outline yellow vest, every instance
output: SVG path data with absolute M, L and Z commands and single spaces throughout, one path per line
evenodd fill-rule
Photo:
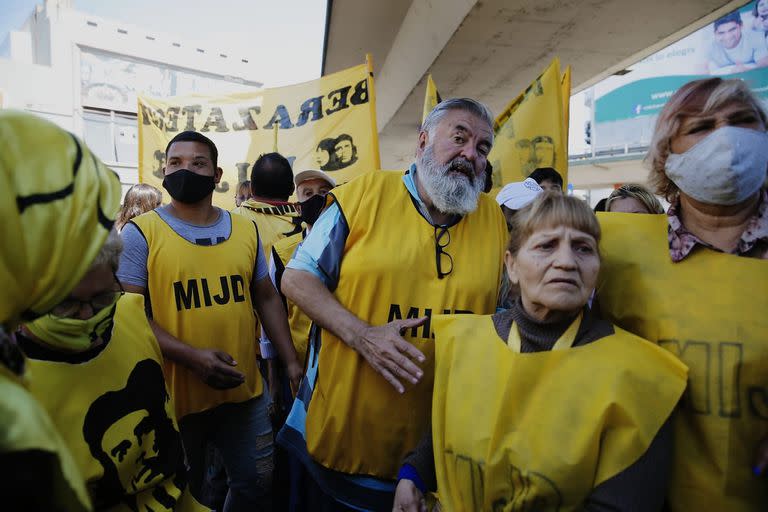
M 210 387 L 188 368 L 172 361 L 166 361 L 165 369 L 166 379 L 172 389 L 178 420 L 188 414 L 203 411 L 227 402 L 243 402 L 261 394 L 263 386 L 256 359 L 256 324 L 251 295 L 251 282 L 257 255 L 258 233 L 252 222 L 238 215 L 231 215 L 232 230 L 228 240 L 212 246 L 202 246 L 191 243 L 177 234 L 153 211 L 132 219 L 148 242 L 148 288 L 154 320 L 165 330 L 180 340 L 196 348 L 221 350 L 230 354 L 237 363 L 236 369 L 245 375 L 245 382 L 234 389 L 220 390 Z
M 275 206 L 268 203 L 260 202 L 250 198 L 231 212 L 244 216 L 257 224 L 264 254 L 268 258 L 275 243 L 282 238 L 301 232 L 302 227 L 300 217 L 295 206 L 291 204 Z
M 676 420 L 675 443 L 675 463 L 669 497 L 673 511 L 712 510 L 744 511 L 764 510 L 768 502 L 768 483 L 752 474 L 751 469 L 758 442 L 768 431 L 768 261 L 734 256 L 698 247 L 680 263 L 672 263 L 667 239 L 668 225 L 667 215 L 613 214 L 599 214 L 603 232 L 601 250 L 603 261 L 597 296 L 602 310 L 620 326 L 658 344 L 676 355 L 690 368 L 689 387 Z
M 492 313 L 495 309 L 506 233 L 505 223 L 498 205 L 487 195 L 481 195 L 477 210 L 449 229 L 451 241 L 444 249 L 453 259 L 453 271 L 441 280 L 437 277 L 435 228 L 419 214 L 402 180 L 402 173 L 382 172 L 368 173 L 332 191 L 349 226 L 335 297 L 343 306 L 370 325 L 382 325 L 393 320 L 450 312 Z M 308 452 L 323 466 L 349 474 L 365 474 L 387 479 L 395 479 L 402 457 L 416 446 L 428 423 L 432 393 L 434 344 L 429 320 L 424 326 L 407 331 L 403 336 L 427 357 L 421 367 L 425 373 L 417 386 L 407 384 L 402 396 L 355 351 L 328 331 L 323 331 L 317 381 L 309 407 L 306 428 Z
M 288 314 L 288 321 L 294 346 L 302 366 L 304 366 L 306 357 L 309 337 L 309 333 L 312 322 L 310 318 L 298 308 L 298 307 L 293 301 L 286 299 Z M 302 241 L 304 237 L 303 233 L 299 233 L 279 240 L 274 244 L 272 254 L 276 254 L 284 267 L 292 257 L 297 247 Z
M 445 511 L 528 510 L 540 512 L 578 510 L 595 487 L 633 464 L 646 450 L 674 408 L 686 385 L 686 367 L 671 355 L 648 342 L 617 328 L 614 334 L 580 347 L 525 354 L 514 352 L 497 334 L 490 316 L 455 316 L 433 317 L 436 350 L 435 388 L 432 417 L 435 464 L 440 501 Z
M 28 369 L 32 393 L 48 411 L 64 438 L 86 482 L 98 510 L 126 510 L 129 503 L 141 510 L 180 510 L 177 504 L 186 488 L 186 472 L 182 447 L 172 403 L 163 378 L 161 352 L 146 318 L 143 295 L 127 294 L 118 301 L 111 339 L 103 351 L 88 361 L 75 364 L 29 358 Z M 150 482 L 143 480 L 141 472 L 154 467 L 156 475 Z M 143 434 L 137 436 L 136 429 L 141 423 L 146 423 Z M 174 503 L 169 508 L 160 503 Z M 145 465 L 138 460 L 148 460 Z
M 53 455 L 51 462 L 54 466 L 48 470 L 51 485 L 38 490 L 51 494 L 47 501 L 56 505 L 58 510 L 74 512 L 92 510 L 90 501 L 83 478 L 67 446 L 43 407 L 22 384 L 22 380 L 7 369 L 4 365 L 0 364 L 0 418 L 2 418 L 2 429 L 0 429 L 0 453 L 6 454 L 17 452 L 38 451 L 47 452 Z M 13 471 L 13 468 L 4 467 L 3 471 Z

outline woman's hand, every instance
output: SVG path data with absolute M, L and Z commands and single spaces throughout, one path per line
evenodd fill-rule
M 411 480 L 405 479 L 401 479 L 396 488 L 395 496 L 392 510 L 395 512 L 427 512 L 426 502 L 422 493 Z

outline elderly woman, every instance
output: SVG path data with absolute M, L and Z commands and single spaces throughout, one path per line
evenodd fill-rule
M 519 285 L 521 294 L 511 309 L 492 316 L 458 315 L 433 318 L 436 360 L 431 436 L 427 435 L 402 468 L 393 510 L 420 510 L 423 491 L 436 489 L 444 510 L 524 510 L 661 510 L 666 492 L 672 446 L 668 418 L 685 388 L 686 368 L 665 351 L 598 318 L 587 305 L 600 269 L 600 226 L 587 204 L 576 198 L 547 192 L 513 217 L 511 237 L 505 257 L 506 270 L 512 282 Z
M 625 184 L 614 190 L 607 199 L 604 211 L 628 213 L 659 214 L 665 212 L 660 202 L 648 188 L 638 184 Z
M 713 78 L 687 83 L 672 96 L 660 114 L 647 160 L 651 163 L 651 184 L 671 205 L 666 215 L 644 216 L 606 215 L 600 218 L 604 236 L 602 249 L 604 265 L 597 296 L 601 308 L 616 324 L 671 351 L 690 367 L 689 390 L 675 418 L 675 453 L 669 500 L 671 510 L 763 510 L 768 502 L 768 486 L 753 473 L 753 462 L 759 441 L 768 431 L 765 384 L 768 374 L 768 200 L 764 186 L 768 164 L 768 138 L 765 112 L 744 81 Z
M 3 224 L 0 235 L 0 393 L 0 467 L 4 468 L 0 486 L 3 508 L 30 510 L 61 510 L 74 511 L 90 509 L 90 503 L 82 478 L 70 453 L 50 418 L 25 387 L 22 377 L 24 364 L 12 335 L 19 321 L 33 319 L 47 312 L 67 295 L 83 276 L 107 237 L 119 207 L 120 185 L 117 175 L 106 167 L 75 137 L 51 123 L 31 114 L 11 111 L 0 111 L 0 214 Z
M 181 510 L 185 503 L 195 503 L 188 494 L 182 446 L 172 402 L 164 380 L 160 348 L 146 317 L 143 296 L 124 293 L 115 275 L 123 242 L 113 230 L 85 275 L 68 296 L 52 308 L 50 313 L 23 325 L 17 339 L 28 360 L 31 392 L 45 408 L 62 435 L 86 481 L 95 510 L 110 510 L 126 506 L 133 510 Z

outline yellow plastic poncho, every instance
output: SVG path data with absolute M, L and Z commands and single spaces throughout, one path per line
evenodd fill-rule
M 0 336 L 8 343 L 7 335 L 21 319 L 31 319 L 47 311 L 66 296 L 83 277 L 109 233 L 119 208 L 121 190 L 118 176 L 105 166 L 75 137 L 53 124 L 31 114 L 3 110 L 0 115 L 0 260 Z M 54 509 L 71 511 L 88 510 L 91 506 L 79 471 L 49 417 L 24 387 L 22 381 L 4 365 L 0 365 L 0 453 L 16 460 L 30 454 L 48 454 L 49 468 L 41 468 L 50 479 L 48 484 L 35 489 L 36 498 L 44 497 L 47 504 Z M 15 496 L 25 490 L 13 489 Z M 9 489 L 3 489 L 3 494 L 7 499 Z
M 0 323 L 11 328 L 23 315 L 26 319 L 46 312 L 67 295 L 82 278 L 107 237 L 119 208 L 121 189 L 117 175 L 103 164 L 74 136 L 51 123 L 33 115 L 11 111 L 1 111 L 0 117 L 0 245 Z

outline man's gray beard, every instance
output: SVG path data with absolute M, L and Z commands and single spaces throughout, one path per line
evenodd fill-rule
M 434 206 L 439 211 L 445 214 L 465 215 L 472 212 L 477 208 L 479 195 L 484 187 L 484 181 L 475 175 L 473 166 L 465 159 L 458 157 L 442 165 L 435 161 L 433 150 L 431 144 L 424 149 L 421 157 L 417 159 L 417 176 L 424 190 Z M 466 177 L 458 176 L 454 177 L 448 174 L 452 164 L 458 160 L 464 162 L 471 167 L 474 178 L 471 184 Z

